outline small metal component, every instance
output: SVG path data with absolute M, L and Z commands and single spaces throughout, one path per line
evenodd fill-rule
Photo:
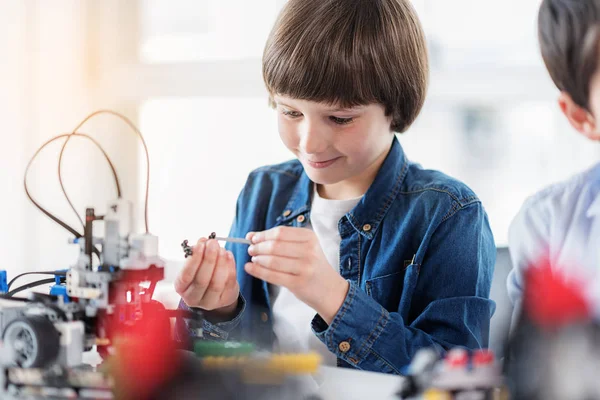
M 214 237 L 215 240 L 220 241 L 224 241 L 228 242 L 244 244 L 251 245 L 252 243 L 251 241 L 246 239 L 236 238 L 224 237 L 226 238 L 218 237 Z
M 185 256 L 186 259 L 188 256 L 192 256 L 193 252 L 192 248 L 188 245 L 188 240 L 184 240 L 181 245 L 183 249 Z
M 219 241 L 224 241 L 228 242 L 244 244 L 250 245 L 253 243 L 249 240 L 240 238 L 224 237 L 217 237 L 215 232 L 213 232 L 209 235 L 208 239 L 213 239 Z
M 224 237 L 217 237 L 215 232 L 212 232 L 208 237 L 209 241 L 211 239 L 219 241 L 222 241 L 243 244 L 250 245 L 253 243 L 249 240 L 240 238 Z M 189 240 L 185 240 L 181 243 L 186 259 L 188 256 L 192 256 L 193 252 L 193 248 L 189 246 L 188 241 Z

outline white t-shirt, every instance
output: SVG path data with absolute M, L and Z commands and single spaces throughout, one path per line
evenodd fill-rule
M 320 353 L 323 358 L 323 364 L 336 366 L 336 356 L 328 350 L 326 346 L 312 333 L 311 322 L 315 315 L 316 311 L 296 298 L 288 289 L 281 287 L 273 290 L 273 327 L 277 339 L 276 350 L 283 352 L 305 352 L 310 350 Z M 321 198 L 314 189 L 309 226 L 314 231 L 329 263 L 339 273 L 339 249 L 341 241 L 338 228 L 338 222 L 342 217 L 356 206 L 362 197 L 346 200 L 331 200 Z

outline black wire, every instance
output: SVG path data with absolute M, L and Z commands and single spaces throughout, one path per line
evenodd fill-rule
M 6 295 L 8 294 L 0 294 L 0 299 L 8 299 L 12 301 L 18 301 L 30 303 L 34 301 L 30 299 L 29 298 L 15 297 L 10 297 Z
M 101 114 L 109 114 L 117 117 L 126 123 L 135 133 L 140 139 L 144 149 L 146 161 L 146 179 L 145 192 L 144 211 L 145 227 L 146 233 L 149 233 L 148 212 L 149 193 L 150 171 L 150 165 L 149 152 L 144 138 L 141 132 L 131 120 L 125 116 L 117 112 L 111 110 L 103 109 L 104 110 L 99 110 L 92 113 L 82 120 L 73 131 L 73 133 L 77 132 L 85 123 L 94 117 Z
M 44 279 L 32 282 L 28 284 L 19 287 L 13 290 L 6 293 L 4 297 L 11 297 L 15 294 L 25 290 L 39 286 L 46 284 L 52 283 L 56 282 L 54 278 L 47 278 L 49 279 Z
M 80 136 L 92 141 L 101 151 L 111 166 L 113 165 L 107 154 L 98 142 L 89 135 L 82 133 L 70 133 L 59 135 L 48 140 L 40 147 L 37 150 L 28 163 L 24 175 L 24 189 L 29 200 L 41 211 L 51 219 L 67 230 L 77 238 L 83 237 L 83 235 L 67 224 L 52 214 L 35 201 L 31 195 L 27 186 L 27 178 L 30 167 L 37 156 L 45 147 L 54 141 L 64 137 L 76 136 Z M 93 251 L 100 261 L 100 252 L 94 245 Z M 116 172 L 113 166 L 113 172 L 117 181 Z
M 22 273 L 16 276 L 8 283 L 7 288 L 7 293 L 10 289 L 10 288 L 15 281 L 19 278 L 23 276 L 30 275 L 49 275 L 62 276 L 66 276 L 66 272 L 64 271 L 41 271 L 37 272 L 28 272 Z
M 67 224 L 52 214 L 44 208 L 38 203 L 34 200 L 29 191 L 27 185 L 27 179 L 28 173 L 32 163 L 38 155 L 46 146 L 54 141 L 64 137 L 67 137 L 72 135 L 86 137 L 93 142 L 106 154 L 97 141 L 96 141 L 88 135 L 81 133 L 71 133 L 59 135 L 47 141 L 38 149 L 30 160 L 26 168 L 24 178 L 24 188 L 27 196 L 30 201 L 41 211 L 51 219 L 67 230 L 77 238 L 83 237 L 83 235 Z
M 60 186 L 63 193 L 69 205 L 79 220 L 82 226 L 85 227 L 85 225 L 81 217 L 77 211 L 66 191 L 62 178 L 62 163 L 63 155 L 67 145 L 70 140 L 72 136 L 78 135 L 75 129 L 71 134 L 67 135 L 66 139 L 62 146 L 59 156 L 58 163 L 58 177 Z M 103 148 L 93 139 L 90 136 L 89 139 L 93 141 L 103 154 L 111 169 L 115 183 L 118 198 L 122 197 L 120 184 L 118 176 L 115 168 L 109 157 Z

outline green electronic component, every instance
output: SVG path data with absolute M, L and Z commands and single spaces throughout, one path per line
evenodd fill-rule
M 194 343 L 194 353 L 198 356 L 202 357 L 215 356 L 241 356 L 248 355 L 254 352 L 255 348 L 252 343 L 242 342 L 220 342 L 199 340 Z

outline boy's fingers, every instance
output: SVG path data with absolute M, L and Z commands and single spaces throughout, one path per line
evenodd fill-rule
M 264 255 L 262 256 L 255 256 L 251 258 L 252 263 L 257 264 L 261 266 L 270 270 L 277 271 L 288 274 L 297 275 L 300 273 L 300 269 L 295 260 L 293 259 L 274 256 Z
M 229 251 L 228 251 L 226 255 L 227 263 L 227 267 L 229 271 L 228 279 L 226 283 L 226 288 L 234 288 L 237 282 L 237 275 L 236 266 L 233 254 Z
M 226 253 L 225 249 L 221 249 L 218 256 L 218 261 L 214 270 L 214 272 L 209 285 L 204 295 L 203 301 L 207 306 L 214 307 L 218 307 L 220 298 L 225 289 L 230 274 L 230 270 L 227 265 Z
M 280 226 L 263 231 L 254 233 L 251 239 L 253 243 L 258 243 L 263 241 L 272 240 L 278 241 L 301 242 L 307 241 L 312 233 L 311 229 L 284 226 Z
M 295 277 L 292 275 L 268 269 L 261 266 L 261 265 L 250 262 L 245 264 L 245 269 L 247 273 L 257 278 L 272 284 L 287 287 L 289 288 Z
M 197 273 L 201 263 L 204 255 L 205 247 L 204 241 L 199 241 L 194 248 L 192 257 L 188 259 L 183 268 L 178 275 L 176 281 L 175 279 L 174 285 L 176 292 L 181 295 L 192 283 Z
M 303 258 L 306 254 L 306 246 L 304 246 L 298 242 L 293 242 L 268 240 L 266 241 L 259 242 L 248 247 L 248 253 L 250 256 L 265 255 L 271 255 L 292 258 Z
M 202 299 L 210 283 L 217 261 L 220 248 L 219 244 L 214 240 L 207 240 L 205 247 L 204 257 L 195 277 L 192 287 L 195 287 L 197 297 Z

